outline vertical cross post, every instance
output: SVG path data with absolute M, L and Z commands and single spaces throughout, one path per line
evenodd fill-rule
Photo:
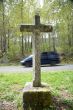
M 41 77 L 40 64 L 40 31 L 39 30 L 35 30 L 33 34 L 32 42 L 33 46 L 33 85 L 34 87 L 38 87 L 41 86 Z M 39 24 L 40 26 L 40 16 L 39 15 L 35 15 L 35 22 L 36 28 Z

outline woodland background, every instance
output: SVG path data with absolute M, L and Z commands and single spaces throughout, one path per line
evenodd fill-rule
M 68 58 L 71 62 L 73 59 L 73 1 L 71 0 L 0 0 L 0 61 L 1 63 L 4 62 L 18 61 L 23 57 L 25 57 L 32 53 L 32 33 L 21 33 L 19 27 L 20 29 L 20 24 L 24 23 L 25 24 L 33 24 L 34 22 L 34 16 L 37 9 L 39 10 L 41 21 L 41 23 L 46 24 L 51 24 L 53 27 L 53 32 L 51 33 L 41 33 L 41 52 L 44 51 L 57 51 L 67 62 Z

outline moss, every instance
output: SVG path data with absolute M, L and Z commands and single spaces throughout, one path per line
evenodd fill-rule
M 51 104 L 52 106 L 52 99 L 51 92 L 47 89 L 45 88 L 47 87 L 41 88 L 43 87 L 38 88 L 40 87 L 36 88 L 37 87 L 33 88 L 34 87 L 30 88 L 29 89 L 24 91 L 23 96 L 23 101 L 24 105 L 25 105 L 32 108 L 33 106 L 34 108 L 38 106 L 40 109 L 40 107 L 45 108 L 50 107 Z

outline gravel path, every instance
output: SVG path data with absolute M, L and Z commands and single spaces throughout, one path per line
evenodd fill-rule
M 0 73 L 5 73 L 9 72 L 13 73 L 18 72 L 23 72 L 21 73 L 25 72 L 24 73 L 28 72 L 32 72 L 33 70 L 33 68 L 32 67 L 28 67 L 18 66 L 0 66 Z M 66 64 L 67 65 L 63 65 L 51 66 L 41 67 L 41 69 L 43 72 L 48 71 L 55 71 L 68 70 L 73 70 L 73 64 L 70 65 Z

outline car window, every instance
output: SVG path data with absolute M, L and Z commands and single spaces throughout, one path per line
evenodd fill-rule
M 47 59 L 48 58 L 47 53 L 48 52 L 45 52 L 41 54 L 41 58 L 43 59 Z
M 60 56 L 56 53 L 54 52 L 53 52 L 49 53 L 48 52 L 48 57 L 51 58 L 56 58 Z

